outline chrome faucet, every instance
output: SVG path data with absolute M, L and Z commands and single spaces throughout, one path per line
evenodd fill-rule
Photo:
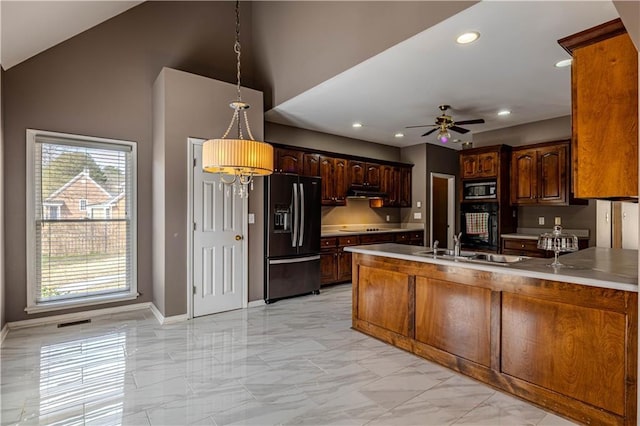
M 460 256 L 461 250 L 461 237 L 462 233 L 459 233 L 456 237 L 456 235 L 453 236 L 454 242 L 454 256 L 456 257 Z
M 432 249 L 435 253 L 436 252 L 438 248 L 439 242 L 438 240 L 434 240 L 433 242 Z

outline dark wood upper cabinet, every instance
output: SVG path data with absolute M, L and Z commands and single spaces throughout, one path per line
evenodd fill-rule
M 380 165 L 378 164 L 354 160 L 349 160 L 348 164 L 349 170 L 349 187 L 359 189 L 368 189 L 377 190 L 380 186 Z
M 303 176 L 321 176 L 320 171 L 320 155 L 311 153 L 303 153 Z
M 275 148 L 275 172 L 284 173 L 303 174 L 304 167 L 303 166 L 303 152 L 291 149 Z
M 322 205 L 331 206 L 346 205 L 346 189 L 347 160 L 319 155 L 319 162 L 320 176 L 322 181 L 321 186 L 321 201 Z
M 535 204 L 537 195 L 536 184 L 537 186 L 537 155 L 535 150 L 525 150 L 512 151 L 511 170 L 511 203 L 523 205 L 526 204 Z
M 468 154 L 461 154 L 460 158 L 461 170 L 463 179 L 468 179 L 488 177 L 496 177 L 498 173 L 499 157 L 498 152 L 485 152 L 487 153 L 475 154 L 470 153 Z
M 289 173 L 307 176 L 319 176 L 322 180 L 321 186 L 322 190 L 321 203 L 325 206 L 345 206 L 347 194 L 350 188 L 365 189 L 384 192 L 388 195 L 382 204 L 386 207 L 406 207 L 411 205 L 411 165 L 399 163 L 380 161 L 380 163 L 346 155 L 335 154 L 321 151 L 284 145 L 274 144 L 274 168 L 276 173 Z
M 569 205 L 570 201 L 569 192 L 569 141 L 563 141 L 529 146 L 513 149 L 511 163 L 511 205 Z
M 400 167 L 399 192 L 399 207 L 411 207 L 412 203 L 412 167 Z
M 638 53 L 619 18 L 557 41 L 573 56 L 572 71 L 572 154 L 573 194 L 580 198 L 626 198 L 638 196 Z
M 386 194 L 386 198 L 382 202 L 385 207 L 395 207 L 399 205 L 399 168 L 391 165 L 380 165 L 380 191 Z

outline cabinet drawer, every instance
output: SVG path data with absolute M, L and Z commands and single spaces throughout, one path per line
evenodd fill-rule
M 389 242 L 393 242 L 394 238 L 393 234 L 370 234 L 366 235 L 360 235 L 360 244 L 372 244 Z
M 336 237 L 330 237 L 328 238 L 322 238 L 321 241 L 321 249 L 328 248 L 333 248 L 337 246 L 338 238 Z
M 537 244 L 537 240 L 517 240 L 505 239 L 503 242 L 503 249 L 517 250 L 519 251 L 523 250 L 532 251 L 538 251 Z
M 357 245 L 360 243 L 359 240 L 359 236 L 355 235 L 354 236 L 340 237 L 338 239 L 338 245 L 342 247 L 344 246 L 348 246 Z

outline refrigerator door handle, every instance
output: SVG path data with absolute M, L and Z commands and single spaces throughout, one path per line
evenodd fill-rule
M 312 261 L 320 260 L 320 255 L 315 255 L 311 256 L 294 258 L 282 259 L 269 260 L 269 265 L 285 264 L 298 263 Z
M 293 183 L 292 207 L 293 222 L 292 237 L 292 247 L 297 247 L 298 233 L 299 225 L 298 198 L 297 183 Z
M 304 236 L 305 220 L 305 204 L 304 187 L 302 183 L 299 184 L 300 192 L 300 202 L 299 207 L 300 217 L 299 240 L 299 246 L 303 245 Z

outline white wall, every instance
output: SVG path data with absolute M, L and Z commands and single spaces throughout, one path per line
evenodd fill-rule
M 168 68 L 163 68 L 154 85 L 153 197 L 153 246 L 162 245 L 160 249 L 154 250 L 153 259 L 154 302 L 159 304 L 158 308 L 165 317 L 187 314 L 187 277 L 191 267 L 187 264 L 188 200 L 188 138 L 193 137 L 205 139 L 221 136 L 229 124 L 233 112 L 228 102 L 236 98 L 236 85 Z M 258 178 L 249 198 L 249 212 L 255 214 L 256 223 L 249 226 L 249 301 L 263 298 L 263 216 L 262 179 Z M 262 92 L 243 87 L 241 98 L 252 106 L 248 115 L 252 131 L 257 139 L 263 139 L 263 105 Z

